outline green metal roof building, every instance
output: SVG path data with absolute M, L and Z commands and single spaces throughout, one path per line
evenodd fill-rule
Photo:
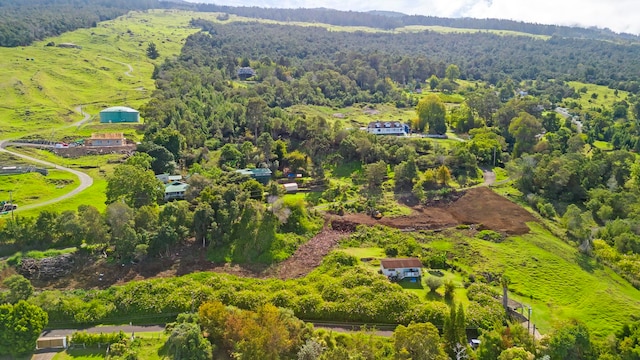
M 185 197 L 186 191 L 190 185 L 182 182 L 173 182 L 165 185 L 165 191 L 164 200 L 167 201 L 179 199 L 184 199 Z
M 245 175 L 249 176 L 253 178 L 259 182 L 266 185 L 271 178 L 272 172 L 269 168 L 255 168 L 253 169 L 242 169 L 236 170 L 236 172 Z
M 105 109 L 100 112 L 100 123 L 136 123 L 140 121 L 139 111 L 128 107 L 120 106 L 116 106 Z

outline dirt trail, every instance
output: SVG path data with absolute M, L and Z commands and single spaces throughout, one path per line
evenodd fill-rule
M 128 69 L 128 71 L 124 72 L 124 75 L 129 77 L 133 77 L 133 75 L 131 74 L 134 70 L 132 66 L 132 65 L 109 58 L 103 56 L 99 56 L 102 58 L 109 61 L 120 64 L 127 67 Z
M 349 232 L 333 230 L 325 228 L 313 238 L 298 248 L 296 252 L 289 258 L 277 266 L 276 277 L 283 279 L 288 279 L 300 277 L 306 275 L 320 264 L 322 260 L 331 250 L 337 246 L 340 240 L 348 236 Z

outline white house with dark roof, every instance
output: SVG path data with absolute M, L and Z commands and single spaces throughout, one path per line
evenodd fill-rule
M 418 278 L 422 276 L 422 262 L 417 258 L 389 258 L 380 260 L 381 273 L 392 280 L 400 280 L 406 278 Z
M 366 128 L 366 131 L 372 134 L 379 135 L 389 135 L 404 136 L 408 135 L 409 131 L 409 126 L 398 121 L 378 121 L 374 122 L 370 122 Z

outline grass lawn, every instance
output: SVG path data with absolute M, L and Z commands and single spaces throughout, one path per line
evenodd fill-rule
M 612 144 L 608 142 L 596 140 L 593 145 L 595 147 L 601 150 L 608 151 L 612 151 L 614 148 Z
M 393 105 L 389 104 L 359 104 L 357 105 L 344 108 L 334 108 L 326 106 L 306 105 L 295 105 L 286 109 L 289 113 L 300 115 L 304 115 L 312 118 L 317 116 L 325 118 L 330 124 L 341 121 L 346 128 L 358 128 L 364 126 L 373 121 L 400 121 L 406 124 L 416 117 L 414 108 L 397 108 Z
M 105 209 L 107 177 L 112 171 L 114 166 L 113 162 L 123 157 L 117 154 L 99 155 L 93 155 L 76 158 L 63 158 L 45 150 L 30 148 L 12 148 L 12 150 L 67 167 L 73 168 L 84 172 L 91 176 L 94 180 L 93 185 L 76 196 L 70 198 L 47 206 L 21 211 L 19 207 L 15 214 L 28 217 L 31 216 L 37 216 L 41 211 L 46 210 L 61 212 L 67 210 L 77 210 L 79 205 L 90 204 L 96 207 L 100 212 Z M 33 203 L 61 196 L 77 186 L 79 180 L 74 176 L 69 173 L 50 169 L 50 176 L 42 177 L 44 182 L 54 183 L 61 180 L 49 179 L 52 173 L 62 177 L 67 177 L 74 181 L 74 185 L 66 185 L 56 190 L 53 195 L 49 195 L 45 198 L 34 199 L 29 202 Z M 26 198 L 34 197 L 40 192 L 44 191 L 45 188 L 40 189 L 35 186 L 26 187 L 23 185 L 20 192 Z M 17 197 L 16 203 L 20 204 Z M 3 193 L 0 190 L 0 197 Z M 18 195 L 17 191 L 14 195 Z
M 139 339 L 137 344 L 132 345 L 134 350 L 135 350 L 139 360 L 155 360 L 168 359 L 169 357 L 159 354 L 160 350 L 166 341 L 167 335 L 161 332 L 150 332 L 148 333 L 136 333 L 136 338 Z M 57 360 L 85 360 L 106 359 L 105 350 L 103 349 L 69 349 L 58 354 L 52 359 Z
M 594 260 L 583 256 L 572 246 L 555 237 L 537 224 L 529 224 L 532 230 L 530 234 L 507 238 L 502 244 L 479 240 L 470 241 L 470 245 L 477 256 L 466 259 L 476 273 L 489 272 L 496 274 L 506 273 L 511 279 L 510 291 L 515 297 L 533 308 L 533 321 L 544 334 L 555 326 L 570 319 L 576 319 L 585 323 L 596 336 L 603 337 L 620 328 L 623 323 L 630 321 L 633 315 L 640 313 L 640 291 L 633 287 L 610 269 L 600 265 Z
M 351 247 L 347 248 L 342 248 L 338 250 L 347 254 L 359 258 L 357 259 L 366 258 L 374 258 L 378 259 L 387 257 L 383 249 L 378 247 L 359 247 L 357 248 Z
M 496 167 L 495 167 L 491 169 L 496 175 L 496 182 L 504 181 L 505 180 L 509 178 L 508 173 L 504 168 Z
M 47 176 L 37 173 L 29 173 L 17 175 L 8 175 L 0 176 L 0 200 L 9 201 L 10 193 L 14 203 L 18 205 L 18 209 L 23 206 L 51 199 L 64 195 L 79 185 L 79 180 L 75 175 L 59 170 L 50 169 Z

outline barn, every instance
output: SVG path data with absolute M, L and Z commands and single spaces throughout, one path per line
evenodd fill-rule
M 116 106 L 114 107 L 110 107 L 101 111 L 100 114 L 100 123 L 136 123 L 140 121 L 139 111 L 128 107 L 120 106 Z

